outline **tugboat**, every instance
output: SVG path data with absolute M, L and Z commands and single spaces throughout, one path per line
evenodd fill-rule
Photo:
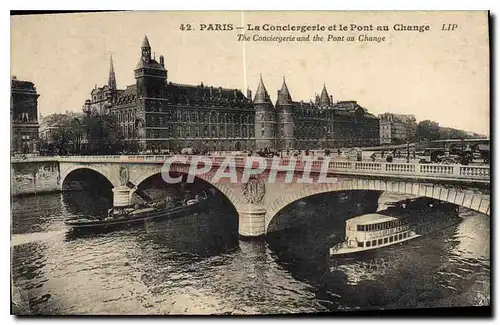
M 192 199 L 183 199 L 180 206 L 174 206 L 169 202 L 166 201 L 153 203 L 147 203 L 133 207 L 121 208 L 113 208 L 108 211 L 108 215 L 102 219 L 96 218 L 77 218 L 65 220 L 65 224 L 75 230 L 82 229 L 98 229 L 109 228 L 124 225 L 136 224 L 151 220 L 158 220 L 173 219 L 191 213 L 195 212 L 204 207 L 210 197 L 204 191 L 202 195 L 197 195 Z
M 424 235 L 439 231 L 459 223 L 462 220 L 458 217 L 457 208 L 453 204 L 439 201 L 434 201 L 423 198 L 410 200 L 409 199 L 393 203 L 389 208 L 378 213 L 367 214 L 346 220 L 346 235 L 344 241 L 331 247 L 329 251 L 331 256 L 336 255 L 345 255 L 363 252 L 380 248 L 403 242 L 420 237 Z

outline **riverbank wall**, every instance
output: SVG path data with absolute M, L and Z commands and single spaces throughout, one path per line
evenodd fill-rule
M 61 191 L 60 180 L 60 171 L 59 162 L 54 160 L 48 160 L 46 161 L 37 161 L 15 162 L 11 162 L 11 196 L 39 194 Z

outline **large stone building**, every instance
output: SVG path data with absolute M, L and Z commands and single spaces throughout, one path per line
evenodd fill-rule
M 273 104 L 261 78 L 253 100 L 249 89 L 246 96 L 239 90 L 203 85 L 186 85 L 169 82 L 163 56 L 159 56 L 159 63 L 151 54 L 151 47 L 146 36 L 141 48 L 141 56 L 134 72 L 136 83 L 123 89 L 117 89 L 113 62 L 111 58 L 108 84 L 92 90 L 90 99 L 85 102 L 84 111 L 90 114 L 111 114 L 116 116 L 127 144 L 140 150 L 176 150 L 189 147 L 200 150 L 289 149 L 312 149 L 343 146 L 370 146 L 379 144 L 379 127 L 378 118 L 353 101 L 339 102 L 334 103 L 324 86 L 321 96 L 316 96 L 315 102 L 301 102 L 293 101 L 284 79 L 282 89 L 278 91 L 277 102 Z
M 412 141 L 414 141 L 417 125 L 415 116 L 413 115 L 396 114 L 390 113 L 386 113 L 379 115 L 380 121 L 380 144 L 400 144 Z
M 29 154 L 37 152 L 38 138 L 38 96 L 34 82 L 18 80 L 14 75 L 11 80 L 11 150 L 13 154 Z

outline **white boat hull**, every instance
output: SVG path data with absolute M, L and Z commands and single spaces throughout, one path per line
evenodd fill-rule
M 433 231 L 422 234 L 417 234 L 413 233 L 408 237 L 396 240 L 384 244 L 380 244 L 376 246 L 368 247 L 352 247 L 342 246 L 338 248 L 332 247 L 329 250 L 330 256 L 338 256 L 347 255 L 371 251 L 382 248 L 398 244 L 421 237 L 427 235 L 441 231 L 458 224 L 462 220 L 460 219 L 459 221 L 449 224 L 444 227 L 437 229 Z M 344 242 L 340 244 L 345 244 Z

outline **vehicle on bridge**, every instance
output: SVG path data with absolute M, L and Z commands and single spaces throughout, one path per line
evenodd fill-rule
M 480 159 L 481 159 L 485 162 L 483 163 L 489 163 L 490 161 L 490 147 L 489 145 L 485 145 L 479 144 L 481 145 L 478 145 L 476 154 L 478 154 Z
M 463 150 L 456 148 L 450 149 L 450 150 L 442 148 L 426 148 L 424 151 L 423 156 L 427 156 L 430 160 L 423 158 L 420 159 L 419 163 L 429 163 L 452 164 L 468 165 L 474 161 L 474 155 L 472 151 L 468 150 Z
M 408 199 L 403 201 L 395 202 L 385 210 L 352 218 L 346 221 L 345 240 L 337 244 L 330 248 L 330 255 L 347 255 L 359 253 L 400 243 L 442 230 L 460 222 L 461 220 L 458 216 L 458 210 L 456 206 L 450 203 L 432 200 L 425 198 L 418 198 L 412 200 Z
M 187 214 L 196 212 L 200 209 L 204 208 L 209 200 L 209 196 L 204 191 L 202 195 L 198 195 L 194 198 L 190 199 L 184 199 L 180 206 L 173 207 L 166 202 L 152 203 L 147 203 L 143 206 L 132 207 L 116 209 L 117 208 L 110 209 L 107 216 L 101 219 L 97 218 L 78 218 L 65 220 L 65 224 L 73 229 L 79 230 L 84 229 L 103 229 L 116 228 L 120 226 L 142 223 L 146 221 L 172 219 L 183 216 Z

